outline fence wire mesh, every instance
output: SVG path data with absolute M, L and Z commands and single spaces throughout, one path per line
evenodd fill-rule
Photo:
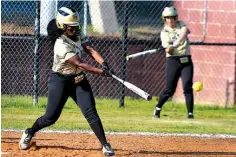
M 35 63 L 38 68 L 38 88 L 37 93 L 39 97 L 47 95 L 47 85 L 48 75 L 51 69 L 53 60 L 53 44 L 49 40 L 46 33 L 46 27 L 49 21 L 55 17 L 57 9 L 63 6 L 74 8 L 79 12 L 81 24 L 85 33 L 93 46 L 99 51 L 116 75 L 130 82 L 143 89 L 152 95 L 157 97 L 164 88 L 165 84 L 165 53 L 160 53 L 147 55 L 127 62 L 125 56 L 127 55 L 159 47 L 161 43 L 160 38 L 160 32 L 163 27 L 163 23 L 161 19 L 161 13 L 166 6 L 176 5 L 179 12 L 179 18 L 185 21 L 193 33 L 189 36 L 192 41 L 201 40 L 203 32 L 210 34 L 212 25 L 207 25 L 208 29 L 203 30 L 205 21 L 204 15 L 208 14 L 208 18 L 213 11 L 208 8 L 215 8 L 224 2 L 208 3 L 206 8 L 206 1 L 196 2 L 187 11 L 184 5 L 191 5 L 188 3 L 184 3 L 176 1 L 88 1 L 49 1 L 43 0 L 39 1 L 2 1 L 1 10 L 2 10 L 1 31 L 2 82 L 2 95 L 27 95 L 32 96 L 35 94 L 34 77 Z M 204 82 L 204 92 L 199 93 L 195 93 L 198 102 L 216 104 L 234 104 L 236 99 L 235 84 L 235 64 L 232 58 L 235 54 L 235 45 L 219 47 L 212 46 L 208 47 L 199 44 L 200 46 L 192 45 L 194 62 L 195 62 L 195 81 L 200 80 Z M 87 74 L 91 84 L 95 97 L 109 98 L 123 101 L 122 92 L 126 96 L 134 98 L 140 98 L 136 94 L 125 88 L 114 80 L 91 74 Z M 40 28 L 39 48 L 37 54 L 35 52 L 35 27 Z M 183 100 L 183 95 L 180 87 L 178 86 L 177 91 L 174 97 L 177 100 Z M 84 60 L 93 65 L 101 67 L 87 55 Z M 208 38 L 211 43 L 224 43 L 213 36 Z M 222 55 L 231 59 L 227 65 L 222 62 Z M 226 76 L 218 77 L 216 69 L 223 71 Z M 40 11 L 39 15 L 36 14 L 36 3 L 40 3 Z M 226 12 L 235 18 L 235 7 L 232 11 Z M 217 65 L 211 67 L 207 70 L 203 68 L 206 64 Z M 38 16 L 40 19 L 40 25 L 34 25 Z M 214 83 L 220 86 L 216 89 L 212 89 Z M 228 39 L 229 43 L 235 43 L 235 39 L 232 40 Z M 232 32 L 235 27 L 229 27 L 228 23 L 228 27 Z M 38 63 L 35 62 L 36 55 L 38 55 Z M 206 97 L 206 93 L 211 93 L 211 96 Z M 212 19 L 208 24 L 215 23 Z M 215 22 L 216 26 L 220 22 Z M 208 59 L 207 62 L 204 56 Z M 198 22 L 195 21 L 200 18 Z M 139 101 L 134 99 L 137 103 Z

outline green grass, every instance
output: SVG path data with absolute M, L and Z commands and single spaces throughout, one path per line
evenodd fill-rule
M 124 132 L 154 132 L 177 133 L 193 133 L 216 134 L 232 134 L 236 135 L 236 108 L 231 108 L 227 109 L 217 106 L 195 105 L 195 120 L 188 120 L 186 113 L 186 105 L 168 102 L 164 105 L 160 120 L 152 119 L 153 110 L 156 100 L 154 99 L 149 102 L 142 99 L 137 99 L 125 98 L 125 107 L 119 109 L 119 101 L 115 99 L 96 99 L 98 113 L 104 125 L 105 131 Z M 24 129 L 31 126 L 38 117 L 44 114 L 45 109 L 47 102 L 47 98 L 40 98 L 37 106 L 32 106 L 32 97 L 2 96 L 1 112 L 2 124 L 2 129 Z M 63 110 L 62 114 L 58 121 L 47 129 L 56 130 L 91 130 L 76 104 L 70 99 L 69 99 Z

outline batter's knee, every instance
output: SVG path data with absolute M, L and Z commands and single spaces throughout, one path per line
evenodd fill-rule
M 94 106 L 90 106 L 92 107 L 87 108 L 84 113 L 84 115 L 87 120 L 89 124 L 91 124 L 99 120 L 100 120 L 100 119 L 97 112 L 96 108 Z
M 184 94 L 189 94 L 193 92 L 192 86 L 185 86 L 183 90 L 184 90 Z

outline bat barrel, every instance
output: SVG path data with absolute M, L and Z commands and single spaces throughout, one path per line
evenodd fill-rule
M 153 50 L 148 50 L 141 52 L 133 54 L 126 56 L 126 59 L 127 61 L 132 59 L 133 58 L 134 58 L 147 55 L 148 54 L 152 54 L 158 52 L 158 49 L 151 49 Z

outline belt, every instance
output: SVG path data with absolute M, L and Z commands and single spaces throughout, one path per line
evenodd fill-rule
M 184 57 L 188 57 L 191 58 L 191 55 L 183 55 L 179 56 L 171 56 L 166 58 L 179 59 Z
M 182 55 L 180 56 L 172 56 L 167 58 L 172 59 L 173 59 L 177 61 L 182 64 L 184 64 L 192 62 L 191 57 L 190 55 Z
M 60 77 L 68 78 L 72 78 L 82 75 L 86 76 L 85 75 L 85 73 L 83 72 L 77 73 L 79 74 L 60 74 L 62 73 L 52 71 L 52 73 L 53 73 Z

